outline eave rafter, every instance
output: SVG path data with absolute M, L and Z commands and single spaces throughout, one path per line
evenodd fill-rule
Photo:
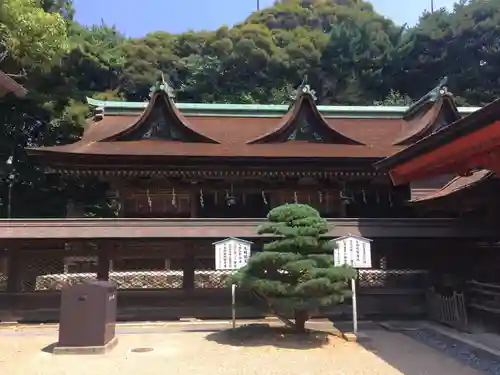
M 183 168 L 169 169 L 130 169 L 126 170 L 92 169 L 81 169 L 58 167 L 50 167 L 45 170 L 49 173 L 55 173 L 64 175 L 87 176 L 107 176 L 130 177 L 163 177 L 186 178 L 230 178 L 234 177 L 241 178 L 281 178 L 285 177 L 292 178 L 342 178 L 340 179 L 351 178 L 370 177 L 385 176 L 386 173 L 373 171 L 339 170 L 296 170 L 292 171 L 267 169 L 257 170 L 236 169 L 232 170 L 214 169 L 187 169 Z

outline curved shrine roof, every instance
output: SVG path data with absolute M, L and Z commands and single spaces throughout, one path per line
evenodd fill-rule
M 311 93 L 301 92 L 285 114 L 280 106 L 260 106 L 246 106 L 229 105 L 232 112 L 214 109 L 225 105 L 175 104 L 166 90 L 158 90 L 153 93 L 149 104 L 139 103 L 112 103 L 89 100 L 89 104 L 96 106 L 96 115 L 87 125 L 81 140 L 71 144 L 30 149 L 29 153 L 36 156 L 56 158 L 62 163 L 72 164 L 69 157 L 66 161 L 65 156 L 131 156 L 193 157 L 258 158 L 360 158 L 381 159 L 402 150 L 409 139 L 413 142 L 436 128 L 435 121 L 443 110 L 449 111 L 450 106 L 441 99 L 423 105 L 408 117 L 407 112 L 415 108 L 365 107 L 317 107 Z M 204 107 L 214 107 L 211 111 L 200 109 Z M 243 108 L 252 107 L 253 114 Z
M 170 97 L 160 91 L 153 93 L 150 103 L 141 115 L 134 120 L 129 122 L 118 131 L 114 131 L 108 136 L 103 138 L 98 136 L 99 142 L 112 142 L 134 140 L 133 133 L 137 132 L 141 133 L 141 127 L 148 126 L 147 122 L 151 120 L 161 124 L 165 120 L 171 121 L 170 126 L 178 128 L 177 130 L 184 133 L 195 142 L 208 143 L 219 143 L 203 133 L 203 129 L 197 129 L 192 126 L 187 118 L 178 110 L 173 101 Z M 87 139 L 84 133 L 83 139 Z M 172 140 L 176 138 L 174 136 Z
M 419 108 L 408 116 L 405 116 L 405 122 L 401 136 L 394 142 L 394 145 L 410 145 L 441 129 L 441 128 L 454 122 L 461 118 L 457 108 L 452 98 L 448 95 L 437 98 L 436 102 L 430 101 L 425 103 Z
M 30 150 L 31 154 L 51 153 L 101 155 L 162 155 L 167 156 L 252 157 L 282 157 L 383 158 L 403 148 L 391 145 L 391 140 L 401 127 L 401 119 L 327 119 L 326 124 L 342 131 L 345 135 L 357 140 L 361 144 L 334 144 L 292 140 L 280 143 L 247 143 L 260 136 L 274 131 L 281 120 L 273 117 L 217 117 L 189 116 L 189 122 L 192 130 L 199 131 L 218 143 L 204 143 L 146 139 L 123 141 L 105 141 L 131 128 L 137 120 L 137 116 L 106 116 L 103 120 L 90 122 L 84 132 L 82 139 L 74 143 L 65 145 L 39 148 Z
M 313 96 L 306 91 L 306 93 L 299 95 L 285 116 L 278 122 L 276 127 L 252 140 L 247 142 L 249 144 L 278 143 L 293 139 L 301 138 L 299 133 L 304 131 L 303 127 L 306 126 L 316 125 L 314 131 L 316 137 L 320 137 L 325 143 L 348 145 L 364 145 L 363 143 L 347 136 L 337 129 L 335 123 L 328 123 L 319 111 L 314 102 Z

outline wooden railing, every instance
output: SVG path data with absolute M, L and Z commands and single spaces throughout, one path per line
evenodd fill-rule
M 468 306 L 470 308 L 481 311 L 496 314 L 500 314 L 500 285 L 489 283 L 485 283 L 474 281 L 469 281 L 467 284 L 467 290 L 469 299 Z

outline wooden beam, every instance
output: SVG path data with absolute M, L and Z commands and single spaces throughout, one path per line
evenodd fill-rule
M 218 239 L 226 237 L 263 238 L 257 234 L 257 228 L 265 219 L 243 219 L 238 218 L 224 219 L 166 219 L 65 219 L 0 220 L 0 239 L 4 240 L 27 241 L 34 239 L 48 239 L 109 240 L 113 242 L 125 240 L 148 239 L 214 238 Z M 483 238 L 499 238 L 498 224 L 490 221 L 481 222 L 475 221 L 471 222 L 451 219 L 414 219 L 396 218 L 392 219 L 366 218 L 328 219 L 331 229 L 327 236 L 336 237 L 350 234 L 378 238 Z

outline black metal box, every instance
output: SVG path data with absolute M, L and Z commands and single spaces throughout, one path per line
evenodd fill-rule
M 62 291 L 61 302 L 59 336 L 58 347 L 97 347 L 104 346 L 114 339 L 115 335 L 116 313 L 116 307 L 117 299 L 116 286 L 112 283 L 105 281 L 87 281 L 80 284 L 65 287 Z

